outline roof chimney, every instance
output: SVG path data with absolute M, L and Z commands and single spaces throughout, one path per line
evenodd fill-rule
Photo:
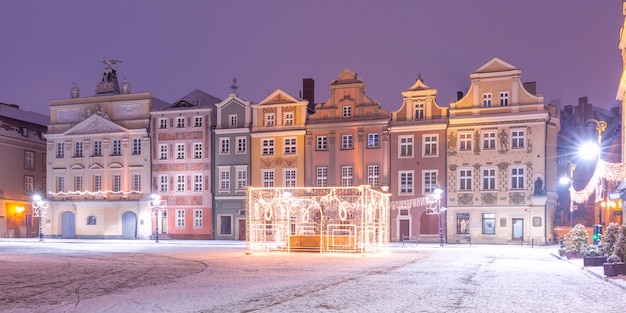
M 315 109 L 314 90 L 315 86 L 314 81 L 312 78 L 304 78 L 303 81 L 303 93 L 302 98 L 309 101 L 307 108 L 309 113 L 314 113 Z

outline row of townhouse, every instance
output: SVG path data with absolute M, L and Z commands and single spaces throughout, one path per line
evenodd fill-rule
M 47 138 L 47 198 L 50 203 L 49 217 L 44 225 L 45 236 L 93 238 L 149 238 L 156 234 L 182 239 L 245 239 L 246 186 L 280 187 L 351 186 L 366 185 L 390 193 L 389 240 L 398 241 L 404 236 L 419 236 L 419 241 L 437 241 L 440 230 L 448 242 L 507 243 L 525 241 L 541 244 L 552 240 L 551 226 L 556 202 L 556 138 L 559 128 L 557 111 L 544 104 L 543 96 L 521 82 L 521 70 L 495 57 L 470 75 L 471 88 L 448 106 L 439 106 L 436 101 L 437 90 L 426 85 L 420 76 L 405 92 L 400 110 L 390 113 L 365 94 L 365 84 L 352 70 L 344 69 L 330 85 L 330 95 L 325 102 L 313 105 L 278 89 L 257 103 L 243 100 L 234 92 L 222 100 L 197 90 L 172 104 L 166 104 L 147 93 L 131 94 L 129 86 L 110 88 L 117 83 L 116 70 L 108 67 L 94 97 L 80 98 L 76 92 L 71 99 L 52 100 Z M 445 191 L 436 209 L 431 200 L 438 187 Z M 150 198 L 150 194 L 160 195 L 160 204 Z

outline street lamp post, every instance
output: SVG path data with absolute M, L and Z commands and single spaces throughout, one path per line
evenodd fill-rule
M 42 217 L 45 217 L 47 213 L 48 207 L 48 203 L 42 200 L 41 196 L 39 195 L 34 195 L 33 198 L 33 216 L 35 217 L 39 217 L 39 241 L 43 241 L 43 230 Z
M 445 210 L 445 209 L 441 207 L 441 198 L 444 191 L 441 187 L 436 187 L 434 191 L 435 194 L 437 198 L 437 211 L 439 226 L 439 236 L 440 246 L 443 246 L 443 223 L 441 215 Z
M 589 124 L 594 123 L 596 127 L 597 135 L 597 140 L 598 148 L 597 152 L 598 160 L 599 162 L 601 159 L 601 155 L 602 133 L 607 129 L 607 124 L 605 121 L 601 121 L 594 119 L 590 119 L 585 122 L 585 124 Z M 602 208 L 600 205 L 598 208 L 598 224 L 602 224 Z M 604 178 L 599 178 L 598 184 L 602 184 L 602 187 L 604 187 Z M 603 196 L 601 193 L 600 195 L 596 195 L 596 199 Z
M 156 218 L 155 243 L 159 243 L 159 226 L 161 214 L 161 210 L 165 208 L 167 204 L 165 200 L 161 200 L 161 196 L 154 194 L 151 195 L 152 200 L 150 203 L 150 207 L 153 209 L 152 213 Z
M 573 174 L 576 167 L 576 164 L 568 160 L 569 166 L 569 184 L 571 190 L 573 183 Z M 573 200 L 570 194 L 570 207 L 569 205 L 570 213 L 570 226 L 572 229 L 574 225 L 573 221 L 574 209 Z

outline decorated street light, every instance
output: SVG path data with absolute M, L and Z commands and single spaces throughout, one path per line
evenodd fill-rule
M 447 209 L 441 207 L 441 198 L 444 191 L 441 187 L 436 187 L 434 191 L 437 202 L 437 211 L 439 226 L 439 236 L 440 246 L 443 246 L 443 233 L 442 220 L 441 213 L 442 213 Z
M 43 227 L 42 218 L 46 216 L 47 214 L 48 207 L 48 203 L 44 201 L 43 200 L 40 195 L 37 194 L 33 196 L 33 216 L 35 217 L 39 217 L 39 241 L 43 241 Z
M 165 200 L 161 200 L 161 196 L 152 193 L 151 197 L 152 201 L 150 202 L 150 206 L 152 210 L 152 214 L 156 219 L 155 241 L 157 244 L 159 241 L 159 226 L 161 217 L 161 213 L 163 209 L 165 209 L 167 203 Z

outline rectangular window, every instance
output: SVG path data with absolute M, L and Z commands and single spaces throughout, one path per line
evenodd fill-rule
M 370 148 L 375 148 L 379 147 L 380 144 L 379 139 L 379 134 L 377 133 L 369 133 L 367 136 L 367 147 Z
M 232 221 L 231 223 L 232 217 L 230 216 L 219 216 L 219 221 L 220 225 L 219 229 L 220 235 L 231 235 L 232 233 Z
M 342 135 L 342 149 L 353 149 L 353 136 L 351 135 Z
M 523 189 L 525 188 L 524 179 L 524 168 L 522 167 L 512 167 L 511 170 L 511 189 Z
M 176 212 L 176 228 L 184 228 L 185 226 L 185 210 L 183 209 L 177 209 Z
M 470 132 L 463 132 L 459 133 L 459 150 L 462 151 L 471 151 L 472 149 L 472 133 Z
M 423 171 L 423 183 L 424 193 L 432 193 L 436 189 L 438 185 L 437 180 L 437 171 Z
M 26 194 L 30 194 L 33 193 L 34 189 L 34 177 L 32 176 L 26 175 L 28 176 L 24 176 L 24 191 Z
M 228 168 L 224 168 L 219 170 L 220 184 L 220 191 L 230 191 L 230 169 Z
M 482 180 L 482 189 L 485 190 L 496 190 L 496 169 L 494 168 L 483 168 L 482 171 L 483 175 Z
M 353 186 L 353 167 L 351 166 L 343 166 L 341 167 L 342 179 L 342 187 L 346 187 Z
M 161 160 L 167 160 L 168 158 L 168 145 L 166 144 L 160 144 L 159 147 L 159 155 Z
M 83 181 L 82 176 L 74 176 L 74 186 L 73 190 L 76 191 L 83 191 Z
M 27 169 L 34 169 L 35 165 L 34 167 L 35 159 L 34 161 L 35 155 L 36 154 L 32 151 L 25 151 L 24 156 L 24 168 Z
M 169 191 L 169 180 L 167 175 L 160 175 L 159 178 L 159 191 L 161 192 L 165 192 Z
M 102 191 L 102 179 L 101 175 L 94 175 L 93 178 L 93 192 Z
M 496 146 L 495 147 L 496 141 L 496 132 L 494 131 L 486 131 L 482 133 L 483 137 L 483 141 L 482 139 L 483 145 L 483 150 L 495 150 Z
M 342 114 L 343 118 L 348 118 L 352 116 L 352 107 L 350 106 L 343 106 L 342 109 Z
M 229 126 L 230 128 L 234 128 L 238 126 L 238 119 L 236 114 L 229 114 L 228 119 L 229 117 Z
M 316 139 L 316 150 L 327 150 L 328 148 L 328 137 L 326 136 L 317 136 Z
M 492 105 L 492 94 L 490 93 L 484 93 L 483 96 L 483 107 L 491 107 Z
M 266 113 L 264 117 L 265 117 L 265 123 L 264 123 L 266 127 L 271 127 L 275 126 L 275 117 L 274 113 Z
M 176 178 L 176 191 L 180 192 L 184 192 L 186 190 L 185 185 L 185 176 L 183 175 L 177 175 Z
M 245 137 L 236 137 L 237 145 L 237 154 L 245 154 L 247 150 L 247 138 Z
M 117 156 L 121 155 L 121 140 L 119 139 L 114 139 L 113 142 L 113 155 Z
M 102 156 L 102 141 L 100 140 L 96 140 L 94 141 L 93 142 L 93 155 L 96 156 Z
M 230 139 L 228 138 L 220 138 L 220 153 L 221 155 L 225 155 L 230 154 Z
M 399 156 L 402 157 L 413 157 L 413 136 L 399 136 Z
M 133 150 L 132 154 L 135 155 L 140 155 L 141 153 L 141 138 L 133 138 Z
M 271 170 L 262 170 L 262 180 L 263 187 L 274 187 L 274 171 L 273 169 Z
M 495 234 L 495 214 L 493 213 L 483 213 L 482 216 L 482 234 Z
M 424 114 L 425 110 L 424 103 L 417 103 L 416 105 L 415 103 L 414 118 L 416 120 L 424 120 Z
M 56 193 L 64 192 L 65 191 L 64 184 L 64 177 L 62 176 L 57 176 L 56 179 L 56 187 L 55 189 Z
M 368 184 L 373 187 L 378 187 L 379 185 L 379 176 L 380 170 L 379 165 L 368 165 L 367 171 L 368 173 Z
M 296 138 L 285 138 L 284 141 L 284 154 L 287 155 L 292 155 L 296 154 Z
M 176 147 L 177 159 L 184 159 L 185 157 L 185 144 L 179 143 L 180 144 L 176 144 Z
M 203 211 L 200 209 L 194 209 L 194 222 L 193 227 L 197 229 L 203 228 Z
M 284 180 L 283 178 L 284 183 L 284 187 L 296 187 L 296 169 L 284 169 Z
M 456 233 L 459 234 L 469 234 L 469 226 L 470 224 L 469 213 L 457 213 L 456 229 Z
M 284 114 L 284 125 L 286 126 L 290 126 L 294 124 L 294 113 L 292 112 L 288 112 Z
M 316 170 L 316 183 L 317 187 L 327 187 L 328 185 L 328 168 L 326 167 L 317 167 Z
M 203 125 L 203 117 L 201 116 L 195 116 L 194 119 L 194 127 L 202 127 Z
M 525 131 L 523 130 L 511 130 L 511 147 L 514 149 L 519 149 L 524 148 L 525 136 Z
M 502 91 L 504 92 L 500 92 L 500 96 L 499 103 L 500 101 L 500 106 L 508 106 L 509 104 L 509 95 L 508 91 Z
M 458 173 L 459 177 L 459 190 L 462 191 L 470 191 L 474 188 L 472 188 L 473 184 L 472 175 L 472 169 L 459 169 Z
M 243 169 L 237 169 L 237 185 L 236 189 L 239 190 L 243 190 L 247 184 L 247 170 Z
M 203 175 L 199 174 L 194 174 L 194 190 L 195 192 L 199 192 L 203 191 Z
M 194 158 L 197 159 L 201 159 L 203 158 L 203 154 L 202 143 L 194 143 Z
M 74 157 L 83 157 L 83 143 L 82 141 L 78 141 L 74 143 L 75 150 L 74 153 Z
M 160 118 L 159 121 L 159 128 L 162 129 L 166 129 L 167 127 L 167 118 Z
M 121 178 L 122 178 L 120 174 L 114 174 L 112 178 L 113 178 L 113 180 L 112 191 L 116 192 L 120 192 L 121 190 Z
M 434 156 L 438 156 L 438 136 L 436 135 L 424 135 L 423 138 L 423 156 L 433 157 Z
M 413 194 L 413 188 L 414 184 L 413 177 L 413 171 L 399 171 L 399 194 L 409 195 Z
M 267 156 L 275 155 L 274 154 L 274 139 L 263 139 L 262 142 L 262 155 Z
M 65 147 L 64 142 L 57 142 L 56 158 L 64 158 L 64 149 Z
M 141 174 L 132 174 L 132 191 L 139 192 L 141 192 L 142 188 L 141 187 L 142 183 L 141 182 Z
M 184 128 L 185 126 L 185 117 L 177 117 L 177 128 Z

